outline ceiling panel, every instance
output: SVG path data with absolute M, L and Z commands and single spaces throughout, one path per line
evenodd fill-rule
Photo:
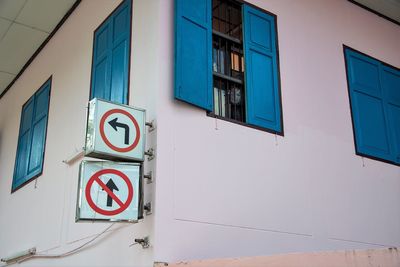
M 10 73 L 18 73 L 27 61 L 37 49 L 43 41 L 47 38 L 48 34 L 25 26 L 13 23 L 7 33 L 0 43 L 0 71 L 4 71 Z
M 0 96 L 4 91 L 21 72 L 23 67 L 38 49 L 43 44 L 47 38 L 66 14 L 78 0 L 0 0 Z
M 0 18 L 0 43 L 2 39 L 6 33 L 11 24 L 12 23 L 8 20 L 7 20 Z
M 5 88 L 15 77 L 15 75 L 10 74 L 2 72 L 0 72 L 0 88 Z
M 354 0 L 354 1 L 379 13 L 387 17 L 400 23 L 400 0 Z
M 14 20 L 24 5 L 27 0 L 0 0 L 0 17 L 6 18 L 10 20 Z
M 45 31 L 49 33 L 52 31 L 65 14 L 71 7 L 74 4 L 75 0 L 27 0 L 25 5 L 16 19 L 17 22 Z

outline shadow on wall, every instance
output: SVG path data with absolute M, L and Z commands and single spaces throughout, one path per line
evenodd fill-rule
M 3 160 L 1 160 L 2 156 L 2 135 L 3 137 L 2 130 L 3 128 L 0 122 L 0 170 L 4 169 L 4 165 L 3 167 L 2 164 Z
M 0 159 L 3 157 L 1 157 L 2 153 L 2 135 L 3 137 L 2 131 L 3 127 L 1 126 L 1 122 L 0 125 Z M 2 161 L 0 160 L 0 169 L 2 169 L 1 163 Z

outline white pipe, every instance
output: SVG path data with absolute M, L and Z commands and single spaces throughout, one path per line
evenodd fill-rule
M 67 159 L 63 160 L 62 162 L 69 165 L 73 163 L 80 158 L 84 156 L 85 152 L 84 148 L 82 148 L 79 150 L 73 155 Z

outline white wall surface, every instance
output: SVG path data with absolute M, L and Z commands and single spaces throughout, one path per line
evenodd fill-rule
M 86 107 L 89 95 L 93 39 L 93 32 L 114 9 L 119 4 L 120 0 L 84 0 L 78 7 L 8 92 L 0 101 L 0 258 L 5 257 L 34 246 L 42 253 L 55 254 L 66 252 L 79 246 L 110 225 L 106 223 L 75 223 L 79 161 L 70 166 L 62 163 L 84 145 L 86 117 Z M 37 189 L 34 181 L 11 194 L 11 188 L 20 118 L 22 106 L 52 74 L 52 83 L 49 116 L 43 174 L 37 180 Z M 149 235 L 152 243 L 153 239 L 153 217 L 149 216 L 137 224 L 116 224 L 109 233 L 82 252 L 62 259 L 36 259 L 22 263 L 21 266 L 152 266 L 153 258 L 153 248 L 144 250 L 139 246 L 128 247 L 134 239 Z M 133 0 L 131 79 L 130 83 L 130 97 L 129 104 L 146 109 L 148 120 L 154 119 L 156 112 L 156 82 L 149 75 L 157 64 L 157 58 L 152 52 L 157 44 L 156 40 L 157 24 L 156 7 L 157 1 Z M 152 199 L 152 185 L 145 185 L 145 202 Z M 156 146 L 155 131 L 147 136 L 147 146 Z M 155 170 L 155 161 L 145 164 L 145 171 Z
M 155 197 L 156 211 L 142 222 L 134 225 L 120 224 L 104 239 L 82 252 L 64 259 L 50 260 L 41 259 L 25 262 L 22 266 L 150 266 L 154 259 L 159 261 L 263 255 L 279 253 L 400 246 L 400 169 L 396 166 L 359 157 L 355 153 L 345 73 L 342 43 L 400 68 L 400 27 L 358 7 L 345 0 L 262 0 L 249 2 L 277 14 L 283 114 L 285 137 L 279 136 L 208 117 L 203 111 L 173 99 L 173 0 L 133 0 L 133 14 L 130 104 L 147 110 L 148 120 L 156 118 L 157 130 L 147 136 L 147 147 L 156 147 L 157 159 L 146 163 L 145 170 L 156 170 L 156 183 L 145 187 L 147 201 Z M 80 245 L 109 225 L 102 223 L 75 223 L 76 190 L 78 179 L 78 162 L 69 167 L 61 162 L 83 146 L 85 130 L 85 108 L 89 95 L 93 32 L 118 4 L 118 0 L 84 0 L 6 95 L 0 101 L 0 257 L 34 246 L 51 254 L 67 251 Z M 34 181 L 10 195 L 21 109 L 22 105 L 50 75 L 53 75 L 44 169 L 34 188 Z M 129 247 L 133 239 L 149 234 L 153 247 L 144 251 L 139 246 Z
M 343 51 L 344 44 L 400 68 L 400 27 L 344 0 L 268 0 L 248 1 L 277 15 L 283 116 L 285 137 L 279 136 L 208 117 L 204 111 L 173 99 L 173 0 L 163 1 L 159 19 L 160 39 L 164 45 L 159 47 L 158 113 L 156 210 L 155 229 L 155 260 L 169 262 L 193 259 L 268 255 L 277 253 L 374 248 L 400 246 L 400 167 L 359 157 L 355 153 Z

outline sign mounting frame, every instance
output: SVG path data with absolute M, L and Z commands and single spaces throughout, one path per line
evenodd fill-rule
M 85 156 L 114 161 L 133 162 L 142 162 L 146 159 L 144 154 L 146 139 L 146 110 L 101 99 L 93 98 L 89 103 L 87 115 L 85 147 Z M 113 135 L 120 134 L 119 138 L 123 146 L 115 144 L 115 138 L 110 138 L 109 133 Z M 121 121 L 121 118 L 126 121 Z
M 115 222 L 136 223 L 140 220 L 144 218 L 144 204 L 143 173 L 143 167 L 141 163 L 114 162 L 108 161 L 99 161 L 85 160 L 81 162 L 79 169 L 80 169 L 79 174 L 78 189 L 76 209 L 76 213 L 75 222 L 92 222 L 96 221 L 109 222 Z M 96 182 L 92 181 L 89 185 L 90 180 L 85 182 L 85 168 L 90 165 L 94 165 L 96 164 L 101 165 L 105 167 L 103 167 L 91 175 L 91 177 L 86 180 L 97 179 L 92 177 L 94 176 L 100 177 L 109 173 L 119 175 L 118 166 L 131 166 L 138 167 L 139 171 L 138 184 L 138 188 L 134 188 L 132 193 L 138 195 L 138 214 L 137 219 L 120 219 L 113 217 L 117 214 L 112 214 L 112 211 L 107 214 L 102 214 L 95 210 L 94 210 L 92 205 L 97 203 L 89 203 L 86 199 L 88 191 L 87 187 Z M 95 216 L 89 218 L 82 215 L 82 211 L 85 202 L 86 202 L 86 206 L 90 206 L 94 211 L 95 214 L 99 214 L 100 217 Z M 130 205 L 132 203 L 128 198 L 124 204 Z M 109 199 L 107 194 L 107 199 L 102 199 L 102 201 L 107 202 L 107 207 Z M 121 212 L 125 211 L 121 206 Z M 120 177 L 124 180 L 127 178 Z M 113 170 L 111 173 L 109 170 Z

